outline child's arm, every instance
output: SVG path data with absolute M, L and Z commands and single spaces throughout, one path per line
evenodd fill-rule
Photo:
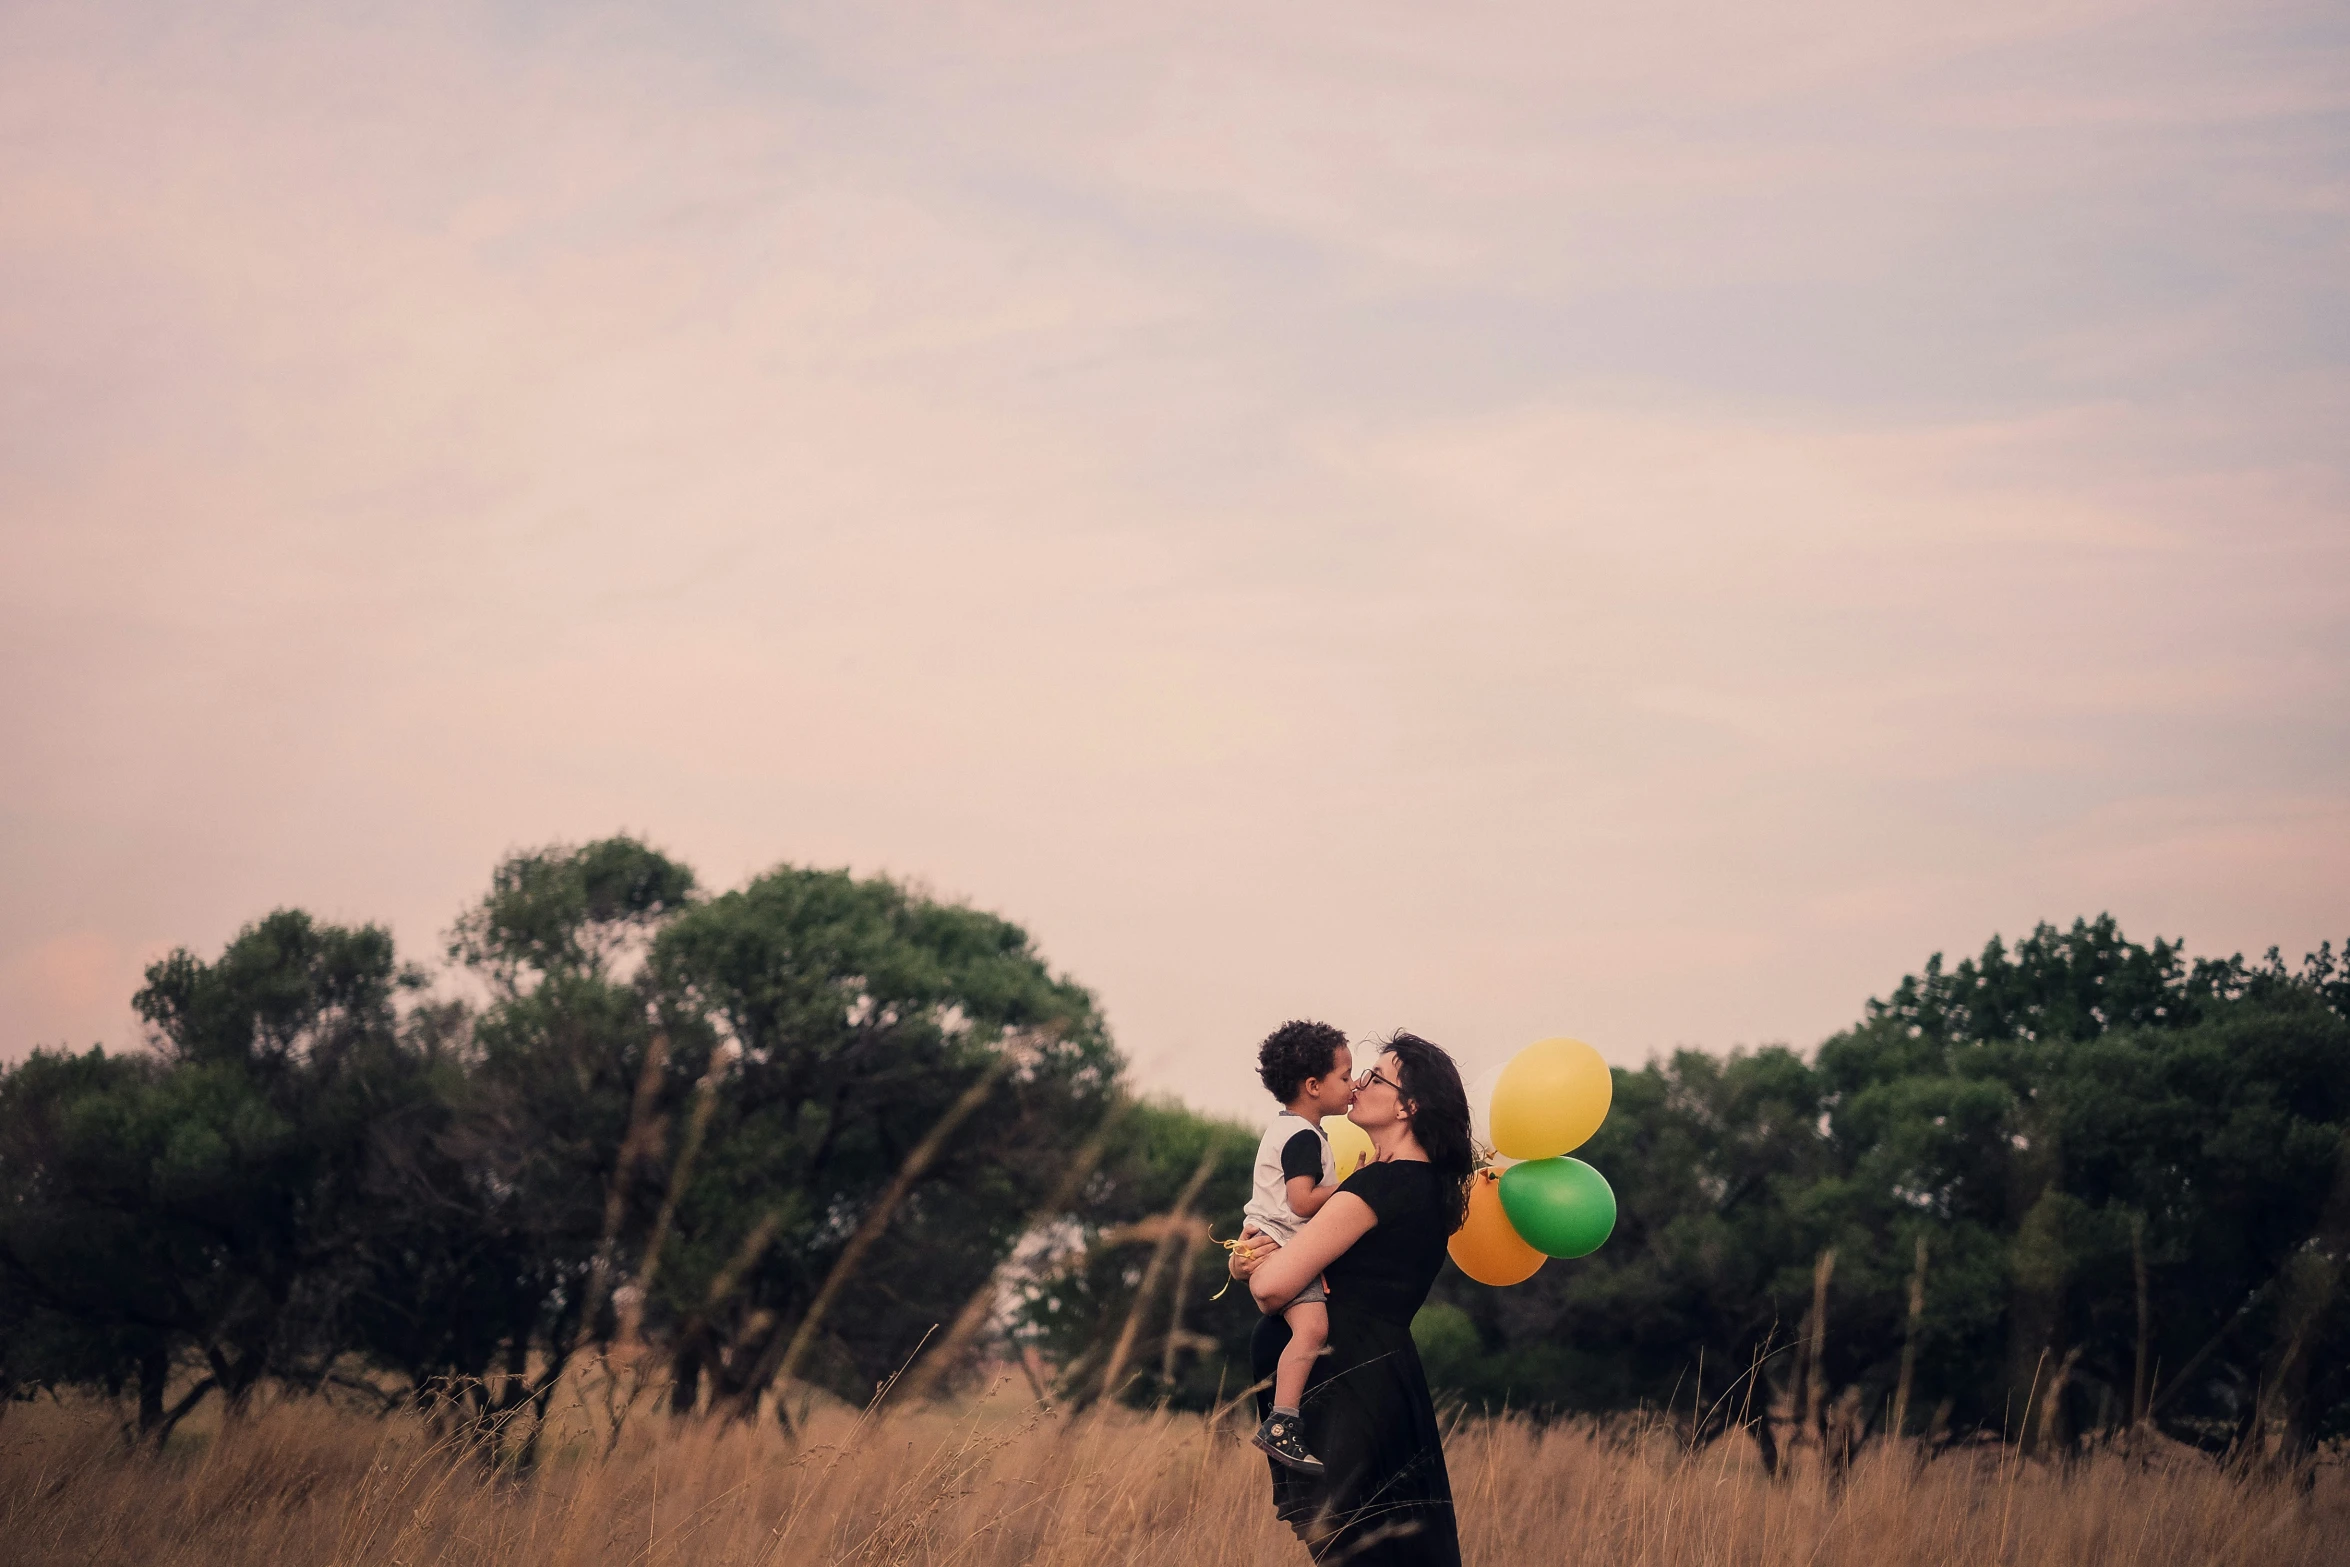
M 1312 1217 L 1339 1188 L 1336 1184 L 1325 1186 L 1319 1184 L 1315 1178 L 1307 1176 L 1290 1176 L 1286 1182 L 1285 1193 L 1289 1206 L 1302 1219 Z
M 1302 1219 L 1311 1218 L 1325 1203 L 1337 1186 L 1323 1187 L 1325 1142 L 1317 1130 L 1305 1127 L 1290 1137 L 1281 1150 L 1281 1172 L 1284 1178 L 1283 1190 L 1290 1207 Z

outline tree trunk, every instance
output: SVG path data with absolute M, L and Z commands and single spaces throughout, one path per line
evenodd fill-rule
M 180 1422 L 218 1385 L 216 1376 L 204 1376 L 188 1388 L 176 1403 L 165 1404 L 171 1360 L 167 1349 L 157 1349 L 141 1356 L 139 1398 L 139 1440 L 155 1452 L 161 1451 Z
M 1750 1426 L 1765 1473 L 1775 1479 L 1779 1473 L 1781 1456 L 1768 1405 L 1761 1414 Z
M 2136 1333 L 2130 1423 L 2134 1430 L 2147 1417 L 2148 1381 L 2151 1328 L 2148 1275 L 2144 1247 L 2145 1220 L 2143 1215 L 2133 1214 L 2131 1221 L 2132 1254 L 2136 1309 Z
M 2074 1344 L 2062 1357 L 2040 1401 L 2036 1431 L 2038 1447 L 2041 1452 L 2053 1452 L 2060 1460 L 2072 1456 L 2071 1438 L 2072 1433 L 2064 1402 L 2073 1372 L 2082 1352 L 2082 1345 Z
M 2316 1342 L 2339 1289 L 2344 1251 L 2350 1248 L 2350 1134 L 2339 1145 L 2336 1177 L 2311 1245 L 2298 1252 L 2283 1269 L 2276 1349 L 2266 1375 L 2260 1403 L 2259 1438 L 2261 1460 L 2284 1470 L 2299 1465 L 2313 1445 L 2307 1415 L 2307 1386 Z
M 166 1347 L 158 1342 L 141 1353 L 139 1361 L 137 1431 L 140 1441 L 150 1440 L 165 1418 L 164 1401 L 170 1366 L 170 1358 Z
M 2052 1367 L 2064 1357 L 2063 1305 L 2069 1270 L 2065 1221 L 2068 1200 L 2052 1183 L 2025 1215 L 2011 1248 L 2012 1289 L 2009 1328 L 2009 1405 L 2015 1420 L 2014 1436 L 2024 1454 L 2037 1453 L 2042 1443 L 2041 1416 L 2052 1407 L 2043 1397 Z
M 1866 1420 L 1861 1413 L 1861 1394 L 1858 1385 L 1848 1386 L 1825 1416 L 1821 1433 L 1823 1446 L 1823 1472 L 1831 1495 L 1839 1492 L 1848 1477 L 1854 1453 L 1865 1431 Z
M 1821 1252 L 1815 1264 L 1812 1305 L 1807 1327 L 1800 1412 L 1803 1431 L 1811 1438 L 1820 1438 L 1825 1378 L 1826 1316 L 1828 1292 L 1836 1261 L 1836 1250 L 1831 1246 Z
M 683 1326 L 672 1353 L 669 1404 L 672 1415 L 682 1418 L 693 1415 L 698 1405 L 702 1375 L 706 1329 L 697 1317 Z
M 1890 1426 L 1890 1435 L 1897 1440 L 1905 1434 L 1907 1415 L 1913 1390 L 1918 1336 L 1924 1307 L 1928 1257 L 1928 1242 L 1922 1231 L 1915 1240 L 1915 1266 L 1909 1290 L 1907 1323 Z

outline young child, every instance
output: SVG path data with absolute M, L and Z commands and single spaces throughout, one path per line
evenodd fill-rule
M 1276 1243 L 1285 1245 L 1337 1189 L 1329 1140 L 1320 1123 L 1327 1114 L 1342 1114 L 1351 1102 L 1351 1052 L 1343 1032 L 1326 1024 L 1293 1020 L 1271 1033 L 1259 1047 L 1260 1080 L 1282 1107 L 1259 1140 L 1253 1191 L 1243 1219 Z M 1278 1359 L 1272 1409 L 1251 1440 L 1280 1464 L 1311 1474 L 1320 1474 L 1325 1466 L 1302 1444 L 1298 1407 L 1310 1370 L 1328 1338 L 1328 1319 L 1324 1284 L 1317 1279 L 1283 1309 L 1292 1337 Z

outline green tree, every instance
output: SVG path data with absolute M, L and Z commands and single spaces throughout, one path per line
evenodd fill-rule
M 692 905 L 696 882 L 689 868 L 626 836 L 516 853 L 496 867 L 489 891 L 455 923 L 448 954 L 483 980 L 490 998 L 476 1017 L 450 1020 L 440 1056 L 450 1064 L 447 1125 L 400 1167 L 415 1222 L 385 1241 L 368 1342 L 372 1357 L 405 1378 L 415 1399 L 433 1410 L 453 1410 L 478 1433 L 513 1432 L 518 1416 L 539 1414 L 578 1347 L 612 1337 L 614 1292 L 660 1201 L 663 1135 L 692 1090 L 693 1072 L 661 1047 L 642 959 L 661 926 Z M 524 1456 L 538 1426 L 522 1419 Z
M 111 1056 L 95 1049 L 83 1055 L 38 1052 L 0 1078 L 0 1384 L 10 1396 L 94 1385 L 112 1395 L 133 1391 L 137 1435 L 160 1438 L 186 1409 L 167 1410 L 165 1400 L 173 1356 L 189 1344 L 170 1255 L 153 1229 L 153 1169 L 163 1152 L 153 1105 L 160 1064 L 148 1058 Z
M 2104 919 L 2039 929 L 2009 952 L 1998 941 L 1946 974 L 1937 959 L 1819 1051 L 1838 1175 L 1820 1194 L 1836 1217 L 1855 1271 L 1841 1331 L 1848 1375 L 1883 1387 L 1898 1359 L 1891 1288 L 1921 1225 L 1941 1258 L 1921 1328 L 1920 1377 L 1965 1422 L 2059 1444 L 2084 1425 L 2149 1412 L 2175 1435 L 2224 1445 L 2249 1431 L 2280 1288 L 2294 1257 L 2338 1247 L 2342 1138 L 2350 1128 L 2350 1025 L 2331 1004 L 2329 948 L 2294 976 L 2277 959 L 2188 962 L 2174 943 L 2137 947 Z M 2284 1439 L 2301 1446 L 2312 1429 L 2304 1377 Z
M 9 1197 L 0 1247 L 13 1315 L 49 1325 L 50 1377 L 92 1375 L 109 1386 L 135 1375 L 141 1430 L 158 1437 L 199 1398 L 215 1390 L 238 1410 L 265 1377 L 302 1389 L 335 1377 L 365 1280 L 355 1262 L 381 1227 L 378 1177 L 385 1149 L 409 1139 L 416 1115 L 430 1116 L 431 1088 L 401 1037 L 398 996 L 420 984 L 380 928 L 322 925 L 299 911 L 281 910 L 243 930 L 211 964 L 181 949 L 151 967 L 134 1003 L 154 1031 L 151 1057 L 37 1056 L 9 1074 L 0 1101 L 0 1181 Z M 165 1408 L 165 1381 L 181 1351 L 193 1352 L 204 1371 L 176 1406 Z M 68 1317 L 80 1332 L 54 1331 Z
M 987 1281 L 1113 1100 L 1118 1064 L 1090 994 L 1048 970 L 1021 929 L 991 914 L 929 900 L 889 880 L 783 866 L 679 916 L 653 942 L 648 970 L 681 1066 L 706 1084 L 686 1116 L 702 1151 L 668 1196 L 674 1215 L 660 1253 L 646 1259 L 648 1325 L 672 1344 L 674 1405 L 749 1413 L 779 1375 L 798 1377 L 852 1398 L 865 1397 Z

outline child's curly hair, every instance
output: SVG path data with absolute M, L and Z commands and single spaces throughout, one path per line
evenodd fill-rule
M 1334 1069 L 1337 1049 L 1350 1043 L 1344 1032 L 1328 1024 L 1309 1021 L 1289 1021 L 1267 1036 L 1259 1048 L 1259 1077 L 1269 1093 L 1284 1105 L 1294 1101 L 1307 1078 L 1326 1076 Z

